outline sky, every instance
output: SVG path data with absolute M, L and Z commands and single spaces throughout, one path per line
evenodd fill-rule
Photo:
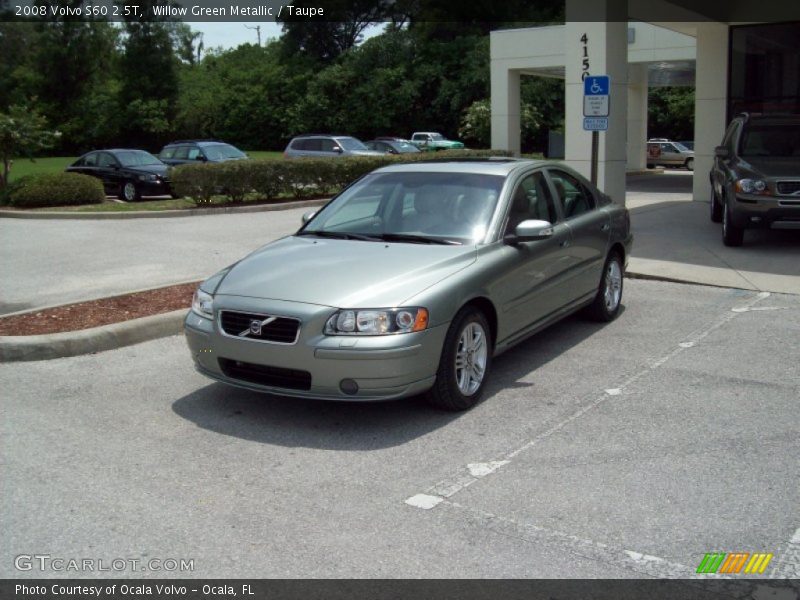
M 203 43 L 206 50 L 220 46 L 226 49 L 234 48 L 245 43 L 257 43 L 259 33 L 254 29 L 248 29 L 245 25 L 251 27 L 261 26 L 261 40 L 263 46 L 271 38 L 278 38 L 281 33 L 281 25 L 274 22 L 255 23 L 251 22 L 246 23 L 238 22 L 187 22 L 193 30 L 203 32 Z M 376 25 L 367 29 L 364 35 L 365 39 L 383 32 L 383 25 Z

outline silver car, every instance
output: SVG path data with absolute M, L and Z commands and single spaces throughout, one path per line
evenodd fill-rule
M 580 309 L 598 321 L 612 321 L 620 311 L 624 272 L 632 242 L 628 211 L 570 169 L 558 163 L 511 159 L 394 165 L 378 169 L 358 180 L 314 214 L 307 213 L 299 232 L 266 245 L 200 284 L 185 322 L 186 338 L 198 371 L 212 378 L 239 387 L 307 398 L 362 401 L 385 400 L 424 393 L 436 407 L 463 411 L 479 401 L 489 378 L 493 358 L 538 331 Z
M 670 141 L 665 139 L 650 139 L 647 144 L 647 168 L 652 168 L 660 166 L 685 167 L 687 170 L 692 171 L 694 162 L 694 151 L 679 142 Z
M 385 153 L 371 150 L 356 138 L 348 136 L 318 135 L 302 135 L 291 139 L 284 152 L 284 158 L 313 157 L 364 156 L 381 156 Z

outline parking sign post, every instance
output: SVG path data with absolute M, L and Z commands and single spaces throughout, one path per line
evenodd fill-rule
M 592 131 L 591 160 L 591 180 L 593 184 L 597 185 L 597 176 L 599 141 L 599 131 L 606 131 L 608 127 L 608 121 L 610 98 L 610 76 L 588 76 L 584 81 L 584 130 Z

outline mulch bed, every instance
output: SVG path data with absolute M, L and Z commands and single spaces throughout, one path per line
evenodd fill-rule
M 80 330 L 168 312 L 190 307 L 193 294 L 200 282 L 195 282 L 118 296 L 71 304 L 9 317 L 0 317 L 0 336 L 18 336 L 48 334 Z

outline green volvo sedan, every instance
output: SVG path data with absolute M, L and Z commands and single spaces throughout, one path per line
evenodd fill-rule
M 465 410 L 479 402 L 490 376 L 493 358 L 540 330 L 580 309 L 595 320 L 610 321 L 620 313 L 624 272 L 632 242 L 628 211 L 561 163 L 512 159 L 486 159 L 419 163 L 384 167 L 359 179 L 315 213 L 306 213 L 302 227 L 295 234 L 270 243 L 201 283 L 185 320 L 186 339 L 199 372 L 230 385 L 289 396 L 350 401 L 376 401 L 423 394 L 435 405 L 448 410 Z

